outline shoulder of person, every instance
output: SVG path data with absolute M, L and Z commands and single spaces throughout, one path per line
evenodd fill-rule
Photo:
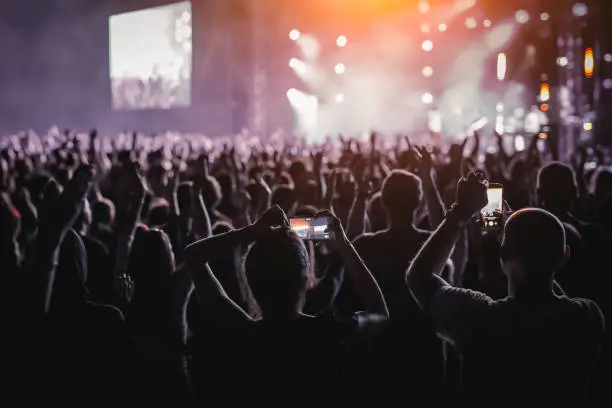
M 89 304 L 91 308 L 95 311 L 96 317 L 101 321 L 107 323 L 121 324 L 125 323 L 125 319 L 123 314 L 120 309 L 114 306 L 101 304 L 90 302 Z
M 604 316 L 600 308 L 597 303 L 589 299 L 579 298 L 568 298 L 568 300 L 578 307 L 584 312 L 588 319 L 594 327 L 596 326 L 603 331 L 605 324 Z

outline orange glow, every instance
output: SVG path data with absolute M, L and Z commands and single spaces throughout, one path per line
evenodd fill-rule
M 541 111 L 546 112 L 549 110 L 549 105 L 546 103 L 544 103 L 540 105 L 540 107 Z
M 549 100 L 550 98 L 550 91 L 549 84 L 547 83 L 543 83 L 541 84 L 540 95 L 540 101 L 545 102 Z
M 585 51 L 584 64 L 585 77 L 590 78 L 593 76 L 594 66 L 594 58 L 593 49 L 588 47 Z

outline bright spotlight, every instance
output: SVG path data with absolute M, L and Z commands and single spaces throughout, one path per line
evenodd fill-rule
M 518 151 L 524 151 L 526 147 L 525 140 L 523 136 L 521 135 L 517 135 L 514 140 L 515 144 L 515 150 Z
M 430 40 L 424 40 L 422 44 L 422 49 L 425 51 L 431 51 L 433 48 L 433 42 Z
M 593 75 L 594 67 L 594 58 L 593 49 L 588 47 L 585 51 L 584 64 L 584 68 L 585 76 L 590 79 Z
M 288 98 L 290 99 L 294 99 L 300 92 L 296 89 L 294 88 L 290 88 L 286 93 Z
M 438 30 L 441 32 L 445 32 L 447 29 L 447 25 L 443 23 L 442 23 L 438 25 Z
M 609 63 L 612 62 L 612 54 L 608 53 L 603 56 L 604 61 Z
M 348 41 L 346 36 L 342 35 L 337 38 L 336 43 L 338 47 L 344 47 L 346 46 Z
M 504 111 L 504 107 L 503 103 L 499 102 L 496 106 L 496 110 L 498 113 L 502 113 Z
M 470 29 L 472 29 L 476 28 L 477 24 L 477 23 L 476 19 L 472 17 L 468 17 L 465 21 L 465 26 Z
M 335 65 L 334 69 L 335 73 L 339 75 L 343 74 L 346 70 L 346 68 L 344 64 L 343 63 L 339 63 Z
M 430 29 L 429 25 L 426 23 L 424 23 L 420 25 L 421 32 L 425 33 L 429 33 Z
M 486 28 L 488 28 L 492 26 L 492 24 L 491 20 L 487 19 L 486 18 L 483 22 L 483 26 Z
M 429 104 L 433 103 L 433 95 L 430 93 L 424 93 L 422 96 L 422 102 L 425 104 Z
M 589 122 L 585 122 L 583 125 L 583 129 L 586 131 L 589 131 L 593 129 L 593 123 Z
M 292 29 L 289 34 L 289 38 L 293 41 L 297 41 L 300 37 L 301 34 L 299 30 L 295 29 Z
M 550 18 L 550 14 L 546 12 L 544 12 L 540 14 L 540 20 L 543 21 L 548 21 Z
M 557 57 L 557 62 L 558 66 L 562 67 L 566 67 L 568 65 L 568 61 L 569 62 L 567 57 L 559 57 L 558 59 Z
M 612 89 L 612 79 L 608 78 L 603 80 L 602 84 L 605 89 Z
M 335 101 L 338 103 L 340 103 L 344 101 L 345 99 L 344 95 L 341 93 L 339 93 L 335 95 Z
M 485 37 L 485 42 L 491 50 L 498 50 L 506 46 L 512 38 L 514 31 L 515 27 L 514 23 L 503 23 L 505 24 L 498 25 L 489 32 L 487 34 Z
M 422 74 L 426 77 L 430 77 L 433 75 L 434 71 L 432 67 L 431 66 L 427 66 L 422 69 Z
M 516 21 L 521 24 L 524 24 L 528 22 L 529 20 L 529 15 L 527 11 L 523 10 L 520 10 L 516 12 L 515 17 Z
M 582 3 L 577 3 L 573 5 L 572 9 L 572 13 L 577 17 L 582 17 L 587 15 L 588 13 L 588 8 L 586 4 Z
M 499 81 L 503 81 L 505 79 L 507 63 L 507 58 L 505 53 L 500 53 L 498 54 L 497 63 L 497 77 Z
M 418 4 L 418 8 L 421 13 L 426 13 L 429 11 L 430 7 L 428 1 L 424 0 L 420 0 Z

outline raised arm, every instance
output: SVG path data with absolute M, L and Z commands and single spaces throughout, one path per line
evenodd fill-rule
M 346 235 L 342 227 L 339 219 L 328 211 L 324 211 L 316 216 L 323 216 L 328 217 L 330 221 L 330 228 L 332 232 L 332 244 L 335 250 L 337 250 L 345 265 L 346 269 L 346 277 L 354 286 L 355 290 L 367 312 L 384 316 L 389 318 L 389 313 L 381 290 L 376 280 L 367 267 Z
M 246 246 L 250 244 L 272 227 L 289 223 L 279 206 L 275 206 L 266 212 L 258 222 L 248 227 L 209 237 L 189 245 L 185 250 L 186 264 L 195 287 L 196 293 L 201 303 L 210 308 L 214 316 L 221 321 L 242 322 L 250 320 L 250 316 L 233 301 L 229 297 L 220 283 L 209 268 L 208 262 L 220 256 L 226 255 L 232 250 L 240 246 Z
M 462 229 L 472 216 L 476 212 L 486 205 L 487 201 L 486 187 L 477 173 L 471 173 L 467 178 L 463 178 L 458 184 L 457 202 L 449 212 L 438 228 L 426 242 L 414 259 L 406 274 L 406 282 L 415 299 L 424 310 L 428 311 L 433 297 L 438 289 L 448 284 L 438 276 L 441 272 L 446 262 L 450 257 Z
M 32 299 L 33 312 L 35 316 L 42 316 L 48 312 L 52 295 L 57 264 L 59 260 L 59 249 L 64 238 L 81 212 L 93 178 L 93 169 L 88 166 L 81 166 L 75 173 L 65 190 L 60 193 L 59 188 L 53 180 L 49 183 L 45 189 L 43 208 L 40 219 L 39 231 L 36 242 L 36 260 L 32 274 Z

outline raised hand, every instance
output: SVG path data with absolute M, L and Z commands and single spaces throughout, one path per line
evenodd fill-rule
M 287 217 L 283 210 L 277 205 L 275 205 L 264 212 L 258 221 L 257 221 L 252 225 L 253 231 L 257 238 L 264 236 L 274 229 L 279 228 L 289 228 L 289 222 Z
M 49 243 L 55 244 L 61 241 L 76 219 L 80 215 L 94 175 L 92 167 L 85 165 L 81 165 L 75 172 L 73 177 L 63 191 L 61 191 L 59 185 L 52 179 L 45 188 L 43 199 L 43 210 L 41 214 L 39 226 L 39 235 L 50 241 Z
M 347 236 L 341 223 L 340 219 L 333 214 L 328 210 L 324 210 L 316 214 L 316 218 L 326 217 L 328 220 L 328 227 L 330 234 L 330 238 L 329 242 L 332 249 L 339 249 L 343 245 L 351 244 Z
M 433 159 L 431 154 L 425 147 L 421 146 L 415 146 L 415 150 L 417 154 L 415 155 L 415 159 L 417 162 L 422 175 L 430 174 L 434 166 Z
M 457 188 L 456 207 L 458 214 L 463 220 L 467 220 L 477 213 L 488 203 L 487 190 L 487 184 L 481 172 L 472 172 L 466 177 L 460 179 Z

